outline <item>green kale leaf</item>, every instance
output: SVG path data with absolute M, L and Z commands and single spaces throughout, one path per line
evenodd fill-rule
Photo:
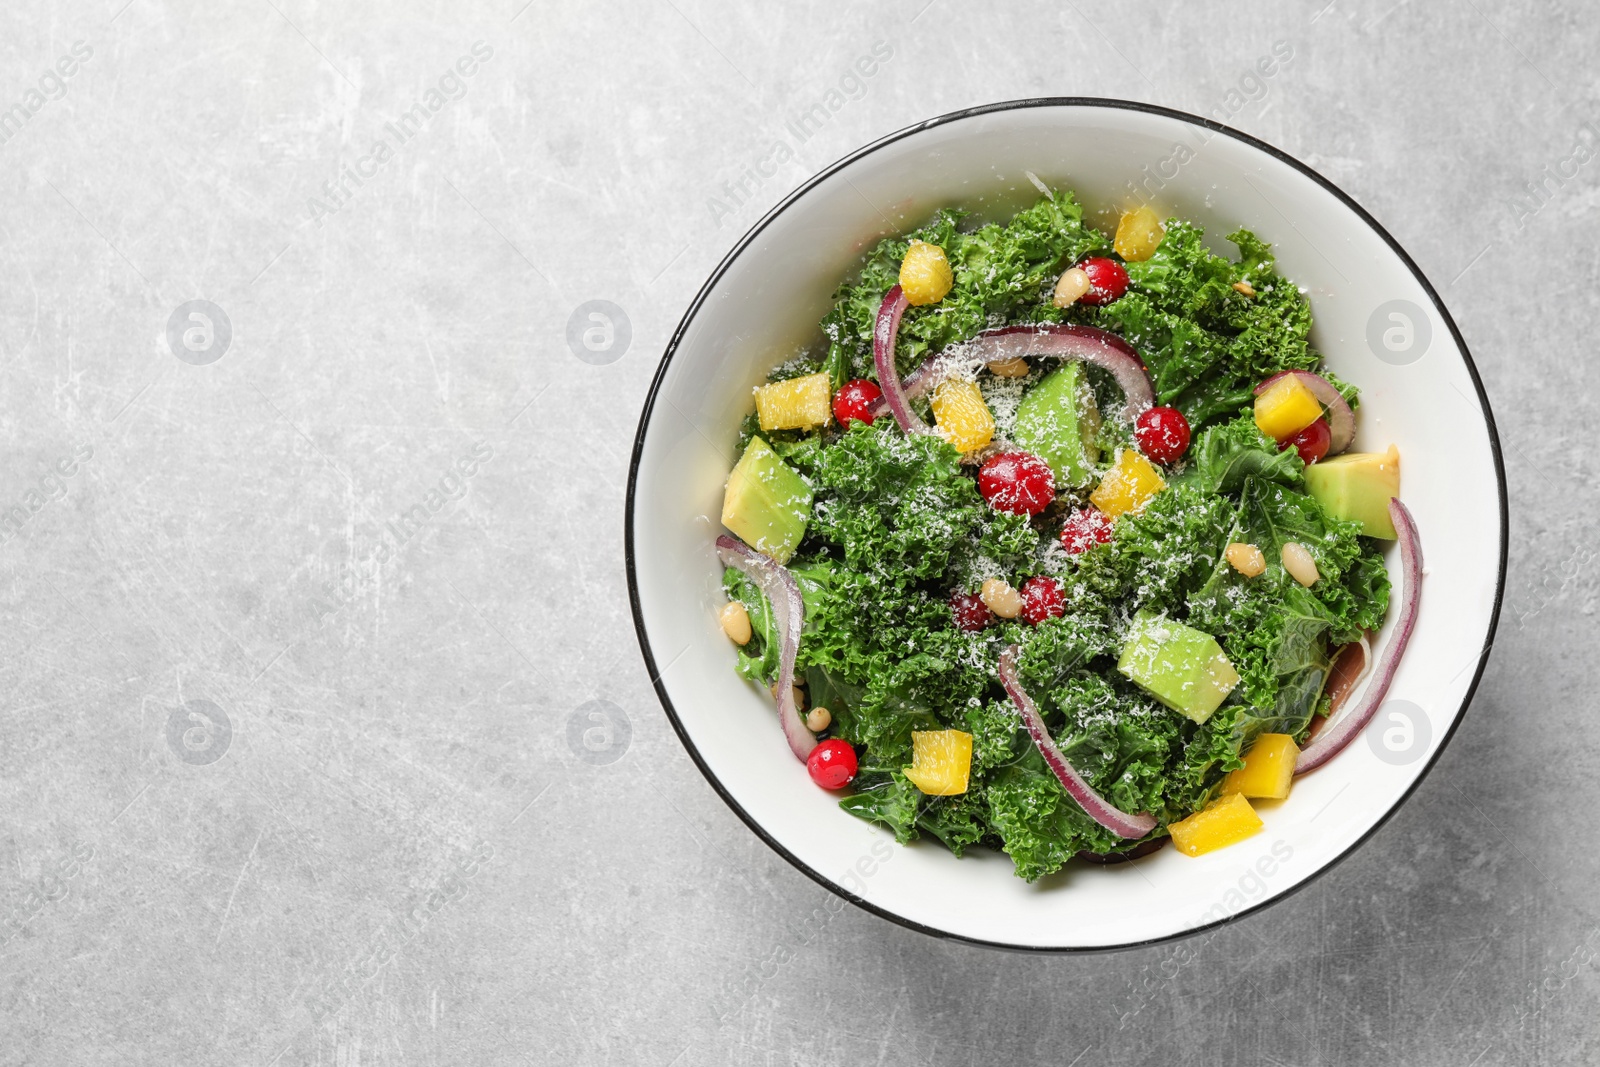
M 1211 426 L 1195 437 L 1187 454 L 1183 471 L 1176 480 L 1211 493 L 1238 493 L 1249 478 L 1277 483 L 1296 490 L 1304 487 L 1304 465 L 1295 449 L 1279 449 L 1277 443 L 1262 433 L 1255 423 L 1253 413 L 1247 412 L 1231 421 Z
M 1241 252 L 1235 262 L 1208 251 L 1200 227 L 1175 219 L 1167 221 L 1164 240 L 1148 260 L 1128 264 L 1131 286 L 1128 295 L 1098 310 L 1093 323 L 1121 335 L 1139 350 L 1153 376 L 1158 402 L 1181 408 L 1196 431 L 1250 403 L 1253 388 L 1268 375 L 1284 369 L 1316 369 L 1321 357 L 1309 346 L 1310 303 L 1298 289 L 1278 276 L 1268 246 L 1245 229 L 1228 235 Z M 1248 296 L 1233 287 L 1242 282 L 1254 292 Z
M 941 246 L 951 264 L 955 284 L 939 304 L 908 309 L 902 321 L 895 358 L 903 374 L 931 351 L 967 340 L 984 329 L 1000 323 L 1059 321 L 1062 315 L 1048 299 L 1062 270 L 1086 255 L 1105 251 L 1110 246 L 1105 236 L 1084 224 L 1081 208 L 1069 192 L 1058 191 L 1017 214 L 1008 224 L 991 223 L 970 231 L 959 228 L 967 213 L 943 209 L 926 225 L 906 235 L 883 240 L 870 251 L 856 281 L 843 284 L 835 295 L 835 306 L 821 324 L 829 346 L 824 364 L 837 387 L 853 377 L 873 377 L 872 340 L 876 315 L 886 292 L 897 283 L 900 264 L 913 238 Z

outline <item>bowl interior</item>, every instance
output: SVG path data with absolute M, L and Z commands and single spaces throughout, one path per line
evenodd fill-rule
M 879 142 L 818 177 L 760 223 L 714 276 L 686 319 L 658 377 L 641 429 L 632 482 L 632 575 L 636 615 L 663 701 L 712 781 L 751 825 L 812 876 L 890 917 L 940 933 L 1009 946 L 1058 949 L 1104 948 L 1168 937 L 1237 915 L 1292 889 L 1349 851 L 1401 801 L 1435 758 L 1469 699 L 1497 612 L 1502 566 L 1503 491 L 1489 413 L 1454 331 L 1423 280 L 1358 211 L 1294 163 L 1252 143 L 1169 114 L 1114 105 L 1054 102 L 1002 107 L 938 120 Z M 1385 707 L 1365 734 L 1326 767 L 1297 781 L 1290 799 L 1258 805 L 1266 830 L 1245 842 L 1194 860 L 1168 848 L 1139 863 L 1102 868 L 1078 865 L 1030 886 L 1014 876 L 1007 856 L 976 851 L 959 861 L 934 842 L 898 847 L 886 832 L 857 821 L 811 783 L 783 742 L 769 699 L 734 674 L 732 649 L 715 622 L 721 575 L 711 547 L 739 423 L 751 406 L 750 392 L 770 368 L 815 341 L 832 291 L 873 242 L 916 225 L 941 205 L 1002 219 L 1038 196 L 1029 173 L 1072 189 L 1103 229 L 1136 200 L 1203 225 L 1215 248 L 1233 252 L 1222 236 L 1243 225 L 1273 244 L 1282 273 L 1309 293 L 1316 324 L 1313 339 L 1333 370 L 1362 389 L 1356 450 L 1401 449 L 1403 498 L 1417 517 L 1428 573 L 1418 625 Z

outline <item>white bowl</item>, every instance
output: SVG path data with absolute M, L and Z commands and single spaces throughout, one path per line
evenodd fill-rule
M 1204 119 L 1148 106 L 1108 100 L 1044 99 L 997 104 L 937 118 L 889 136 L 828 167 L 763 218 L 720 264 L 690 307 L 665 353 L 641 417 L 630 473 L 626 541 L 632 607 L 643 651 L 663 706 L 691 755 L 716 790 L 763 840 L 819 883 L 879 915 L 926 932 L 1015 949 L 1079 950 L 1138 945 L 1197 931 L 1277 900 L 1348 854 L 1391 815 L 1429 769 L 1455 729 L 1480 677 L 1498 615 L 1505 570 L 1506 508 L 1501 456 L 1487 401 L 1463 341 L 1436 293 L 1409 257 L 1370 216 L 1327 180 L 1268 145 Z M 1071 189 L 1105 226 L 1142 186 L 1159 212 L 1198 221 L 1219 250 L 1233 251 L 1222 236 L 1242 224 L 1273 244 L 1282 273 L 1310 293 L 1315 321 L 1313 340 L 1333 370 L 1362 389 L 1356 450 L 1398 445 L 1403 458 L 1402 496 L 1418 521 L 1427 566 L 1419 622 L 1386 704 L 1367 731 L 1329 764 L 1298 781 L 1287 801 L 1258 805 L 1266 829 L 1251 839 L 1197 859 L 1166 849 L 1135 863 L 1099 868 L 1080 863 L 1030 886 L 1015 876 L 1008 856 L 979 849 L 958 860 L 934 841 L 898 847 L 888 833 L 839 810 L 836 796 L 814 786 L 783 740 L 769 697 L 735 675 L 733 650 L 716 623 L 721 571 L 712 547 L 738 426 L 767 370 L 816 338 L 833 289 L 880 237 L 905 231 L 947 204 L 1002 220 L 1038 196 L 1028 173 Z

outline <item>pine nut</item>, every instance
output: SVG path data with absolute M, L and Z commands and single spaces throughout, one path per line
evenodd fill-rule
M 987 369 L 999 377 L 1014 378 L 1025 377 L 1029 372 L 1029 365 L 1023 357 L 1019 356 L 987 363 Z
M 1319 580 L 1320 575 L 1313 557 L 1306 547 L 1296 542 L 1285 542 L 1282 551 L 1282 562 L 1285 569 L 1300 584 L 1309 587 Z
M 830 711 L 825 707 L 817 707 L 810 710 L 805 717 L 805 723 L 807 728 L 814 733 L 827 729 L 832 720 Z
M 791 687 L 792 691 L 793 701 L 797 711 L 801 711 L 805 705 L 805 692 L 797 685 Z M 776 703 L 778 698 L 777 691 L 777 683 L 775 682 L 769 687 L 769 691 Z
M 740 601 L 729 601 L 719 612 L 719 622 L 726 635 L 736 644 L 742 646 L 748 643 L 752 636 L 752 629 L 746 608 Z
M 1239 292 L 1246 297 L 1254 297 L 1256 293 L 1252 286 L 1247 282 L 1242 280 L 1233 284 L 1232 288 Z
M 1264 555 L 1258 547 L 1252 544 L 1235 542 L 1228 545 L 1225 554 L 1227 561 L 1241 574 L 1248 578 L 1257 577 L 1265 571 L 1266 563 Z
M 1091 287 L 1089 276 L 1081 268 L 1072 267 L 1062 274 L 1054 290 L 1053 302 L 1055 306 L 1065 308 L 1077 302 Z
M 1013 619 L 1019 616 L 1023 607 L 1023 598 L 1019 592 L 1002 579 L 991 578 L 984 581 L 980 591 L 980 597 L 984 602 L 997 616 L 1008 619 Z

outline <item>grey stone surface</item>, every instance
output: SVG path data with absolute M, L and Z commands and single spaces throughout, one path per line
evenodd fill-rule
M 663 0 L 567 5 L 538 1 L 10 0 L 0 12 L 0 108 L 23 105 L 0 146 L 0 509 L 23 508 L 0 548 L 0 1062 L 49 1064 L 1400 1063 L 1593 1063 L 1599 1054 L 1595 699 L 1582 680 L 1595 644 L 1594 458 L 1600 163 L 1554 178 L 1596 111 L 1599 13 L 1592 5 L 1329 3 L 993 7 L 940 0 L 839 8 Z M 652 696 L 627 616 L 621 538 L 626 455 L 647 382 L 674 324 L 712 266 L 764 209 L 839 154 L 913 121 L 968 105 L 1043 93 L 1138 98 L 1223 118 L 1315 165 L 1380 217 L 1440 288 L 1478 358 L 1506 446 L 1513 533 L 1507 612 L 1479 693 L 1450 749 L 1408 805 L 1354 857 L 1286 904 L 1181 945 L 1082 958 L 1028 957 L 944 942 L 844 909 L 752 836 L 693 769 Z M 569 317 L 588 300 L 612 300 L 632 324 L 628 350 L 598 366 L 568 347 Z M 783 125 L 844 81 L 854 59 L 882 41 L 894 55 L 803 145 Z M 739 203 L 718 192 L 782 141 L 798 154 Z M 1264 83 L 1249 73 L 1276 40 L 1292 42 L 1294 61 Z M 414 134 L 389 129 L 420 102 Z

